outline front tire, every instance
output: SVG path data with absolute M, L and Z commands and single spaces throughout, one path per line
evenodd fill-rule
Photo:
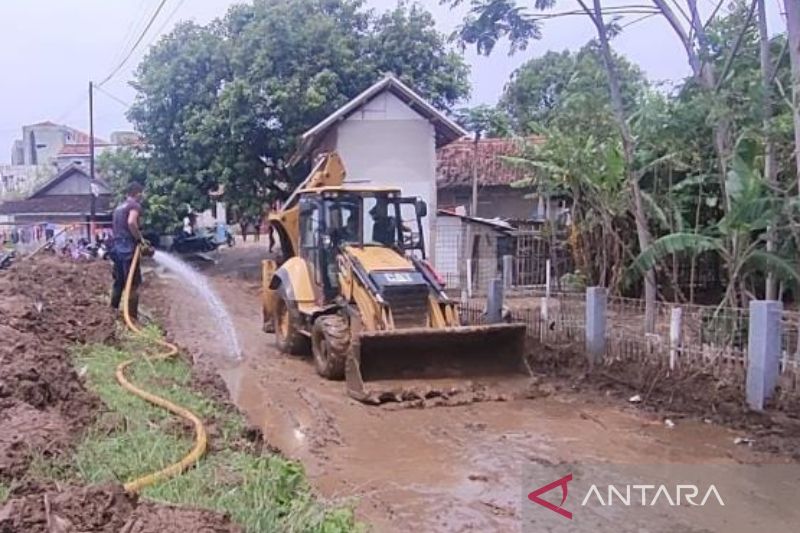
M 306 355 L 308 352 L 308 340 L 300 331 L 300 321 L 299 312 L 295 309 L 283 298 L 279 298 L 277 304 L 273 318 L 273 326 L 277 347 L 280 351 L 294 355 Z
M 350 347 L 350 329 L 347 320 L 339 315 L 323 315 L 315 321 L 312 330 L 312 349 L 316 370 L 321 376 L 331 380 L 343 380 L 345 373 L 345 364 Z

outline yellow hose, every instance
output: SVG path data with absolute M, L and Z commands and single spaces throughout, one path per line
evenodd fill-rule
M 178 475 L 198 461 L 205 453 L 207 445 L 207 433 L 202 421 L 190 410 L 141 389 L 132 384 L 125 376 L 125 369 L 136 360 L 130 359 L 118 365 L 116 372 L 116 378 L 122 387 L 151 403 L 159 406 L 189 421 L 194 425 L 195 433 L 195 444 L 192 450 L 179 461 L 160 470 L 125 483 L 124 487 L 127 492 L 136 492 L 159 481 Z M 141 248 L 137 245 L 126 282 L 123 297 L 123 314 L 126 325 L 135 334 L 143 333 L 132 320 L 130 316 L 129 300 L 133 279 L 141 257 Z M 165 352 L 155 357 L 158 359 L 167 359 L 174 356 L 178 353 L 178 347 L 158 338 L 157 343 L 166 348 Z

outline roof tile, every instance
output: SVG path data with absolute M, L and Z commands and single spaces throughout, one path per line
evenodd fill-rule
M 530 137 L 526 138 L 490 138 L 478 140 L 478 182 L 480 186 L 507 186 L 527 176 L 529 172 L 525 169 L 514 166 L 502 160 L 502 156 L 516 156 L 522 153 L 526 145 L 542 143 L 543 139 L 539 137 Z M 437 153 L 437 188 L 442 189 L 464 187 L 470 187 L 472 182 L 475 148 L 474 141 L 469 139 L 462 139 L 439 149 Z

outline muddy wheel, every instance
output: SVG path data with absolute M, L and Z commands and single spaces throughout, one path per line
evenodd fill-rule
M 283 352 L 295 355 L 304 355 L 308 353 L 308 339 L 300 332 L 299 325 L 300 321 L 299 312 L 295 309 L 282 298 L 280 298 L 277 303 L 276 309 L 273 318 L 273 325 L 277 348 Z
M 266 333 L 275 333 L 275 322 L 272 316 L 267 313 L 266 309 L 262 308 L 262 331 Z
M 325 315 L 318 318 L 315 322 L 312 329 L 312 349 L 316 368 L 318 373 L 325 378 L 333 380 L 340 380 L 344 378 L 346 357 L 350 348 L 350 332 L 349 325 L 346 319 L 339 315 Z

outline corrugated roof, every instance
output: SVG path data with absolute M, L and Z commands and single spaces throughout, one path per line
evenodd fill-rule
M 57 155 L 60 156 L 89 156 L 91 151 L 90 148 L 90 144 L 88 143 L 72 143 L 63 145 Z M 99 142 L 95 138 L 95 148 L 102 148 L 110 146 L 108 143 Z
M 478 143 L 478 185 L 484 187 L 507 186 L 528 176 L 531 170 L 510 164 L 502 160 L 502 156 L 520 156 L 526 146 L 543 142 L 542 137 L 529 137 L 527 138 L 494 138 L 480 139 Z M 464 187 L 471 187 L 475 160 L 475 142 L 470 139 L 462 139 L 439 149 L 437 153 L 437 188 L 442 189 Z
M 53 195 L 17 201 L 10 201 L 0 204 L 0 214 L 9 215 L 50 214 L 75 215 L 89 215 L 91 211 L 91 195 Z M 101 215 L 111 213 L 111 195 L 99 195 L 95 207 L 96 214 Z
M 466 131 L 392 74 L 388 74 L 382 79 L 351 100 L 301 136 L 300 145 L 290 161 L 291 166 L 306 157 L 324 137 L 328 130 L 336 124 L 345 119 L 385 91 L 389 91 L 411 107 L 434 125 L 436 133 L 436 143 L 437 147 L 443 146 L 467 135 Z
M 37 189 L 33 191 L 29 198 L 33 198 L 42 195 L 51 188 L 75 173 L 79 173 L 89 179 L 88 172 L 78 165 L 72 164 L 62 170 L 52 178 L 41 185 Z M 102 180 L 96 178 L 95 181 L 110 191 L 110 186 Z
M 473 216 L 459 214 L 453 211 L 445 209 L 439 209 L 437 212 L 438 216 L 449 216 L 457 218 L 465 222 L 486 225 L 500 231 L 507 231 L 515 229 L 509 222 L 499 218 L 490 219 L 482 217 L 471 217 Z

